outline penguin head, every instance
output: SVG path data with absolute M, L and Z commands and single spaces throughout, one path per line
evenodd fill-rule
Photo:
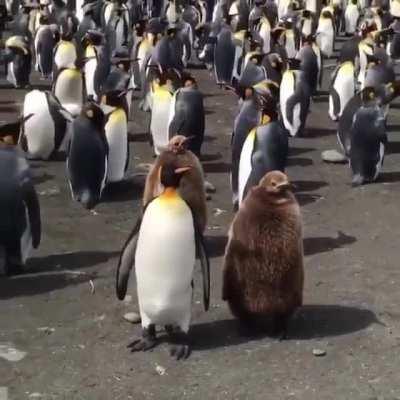
M 171 139 L 168 144 L 168 150 L 175 154 L 181 154 L 187 151 L 188 143 L 188 141 L 192 138 L 181 135 L 176 135 L 171 138 Z
M 197 83 L 195 78 L 192 75 L 183 73 L 185 74 L 182 74 L 182 86 L 185 87 L 191 88 L 195 88 L 197 87 Z
M 276 196 L 284 195 L 286 192 L 291 190 L 292 186 L 287 176 L 280 171 L 276 170 L 267 173 L 259 182 L 259 186 L 263 187 L 269 194 L 278 195 Z
M 92 102 L 87 102 L 82 108 L 81 113 L 81 117 L 85 118 L 91 121 L 91 122 L 97 129 L 101 131 L 103 130 L 105 118 L 104 114 L 102 110 L 96 103 Z
M 377 95 L 376 91 L 374 87 L 366 87 L 361 91 L 360 95 L 363 106 L 366 106 L 377 100 Z
M 125 105 L 126 100 L 125 95 L 127 91 L 116 90 L 112 90 L 105 93 L 101 96 L 101 104 L 106 105 L 112 107 L 122 107 L 124 108 L 126 104 Z
M 179 187 L 180 181 L 184 173 L 188 171 L 193 167 L 187 166 L 182 167 L 178 166 L 175 162 L 166 162 L 160 169 L 160 181 L 162 185 L 166 188 L 173 188 L 175 189 Z
M 302 11 L 302 17 L 305 19 L 310 19 L 312 15 L 310 10 L 305 9 L 305 10 Z
M 50 21 L 49 20 L 49 16 L 43 13 L 40 13 L 39 20 L 39 24 L 44 25 L 48 25 Z
M 88 31 L 85 35 L 82 40 L 83 43 L 87 45 L 87 44 L 91 44 L 95 46 L 101 45 L 102 44 L 104 39 L 104 35 L 102 32 L 94 30 L 88 30 Z

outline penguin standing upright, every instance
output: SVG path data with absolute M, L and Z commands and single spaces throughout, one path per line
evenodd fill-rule
M 81 70 L 76 67 L 71 68 L 64 68 L 58 71 L 57 75 L 54 80 L 52 91 L 55 96 L 64 108 L 74 117 L 80 114 L 83 103 L 83 78 Z
M 23 113 L 24 118 L 32 116 L 23 123 L 19 140 L 21 147 L 27 154 L 30 159 L 41 159 L 48 160 L 55 152 L 62 151 L 66 151 L 69 142 L 68 127 L 72 117 L 68 118 L 60 103 L 51 93 L 37 90 L 33 90 L 25 95 Z
M 200 159 L 202 143 L 203 145 L 205 126 L 205 115 L 203 95 L 197 86 L 195 79 L 191 76 L 186 76 L 184 82 L 184 87 L 179 89 L 174 93 L 171 106 L 169 129 L 169 134 L 171 138 L 174 135 L 182 135 L 191 138 L 188 145 L 188 149 L 193 152 Z
M 73 40 L 72 41 L 72 36 L 68 33 L 61 33 L 61 39 L 56 45 L 54 49 L 54 60 L 53 77 L 55 77 L 60 69 L 67 68 L 74 68 L 76 64 L 77 58 L 77 51 L 76 46 Z
M 345 13 L 345 31 L 346 35 L 353 35 L 356 31 L 360 15 L 358 7 L 358 3 L 357 0 L 350 0 L 350 1 L 346 8 Z
M 283 75 L 280 87 L 280 106 L 283 122 L 285 127 L 291 136 L 301 136 L 303 133 L 307 117 L 310 104 L 311 90 L 308 83 L 304 77 L 304 73 L 298 69 L 300 65 L 299 60 L 289 60 L 290 63 Z
M 176 135 L 168 143 L 167 151 L 163 151 L 154 163 L 147 176 L 143 197 L 143 205 L 144 207 L 151 201 L 162 193 L 163 188 L 160 181 L 160 168 L 170 159 L 171 153 L 175 155 L 178 168 L 187 165 L 191 165 L 190 170 L 185 173 L 181 180 L 179 188 L 179 193 L 189 206 L 194 214 L 201 232 L 204 232 L 207 224 L 207 209 L 205 187 L 204 174 L 202 166 L 199 160 L 188 148 L 188 142 L 191 141 L 187 137 Z
M 41 222 L 39 201 L 32 181 L 29 166 L 21 151 L 14 146 L 4 145 L 0 145 L 0 168 L 2 172 L 0 176 L 0 273 L 11 274 L 20 272 L 30 254 L 31 250 L 39 246 L 41 237 Z
M 350 150 L 349 159 L 353 177 L 352 182 L 353 186 L 357 186 L 366 183 L 376 181 L 383 163 L 385 148 L 387 143 L 386 126 L 386 119 L 382 108 L 376 97 L 376 91 L 372 88 L 365 88 L 361 93 L 362 106 L 355 112 L 350 132 Z
M 272 110 L 267 114 L 264 109 L 261 122 L 258 126 L 250 131 L 243 145 L 240 156 L 238 176 L 238 203 L 241 204 L 251 187 L 255 186 L 266 173 L 270 171 L 277 170 L 284 171 L 286 166 L 288 151 L 288 138 L 284 129 L 278 120 L 276 111 Z
M 338 66 L 332 75 L 332 78 L 329 96 L 329 115 L 332 120 L 337 121 L 340 117 L 347 103 L 355 94 L 355 69 L 352 61 L 346 61 Z
M 290 184 L 286 175 L 279 171 L 273 171 L 266 174 L 256 187 L 252 188 L 236 214 L 229 230 L 229 236 L 224 258 L 222 299 L 228 302 L 231 311 L 241 322 L 248 333 L 267 328 L 266 323 L 273 322 L 275 334 L 281 334 L 281 339 L 286 338 L 287 321 L 295 310 L 302 305 L 304 277 L 302 223 L 299 205 L 290 189 Z
M 332 57 L 334 49 L 335 33 L 335 26 L 333 16 L 330 11 L 326 10 L 321 13 L 318 24 L 317 33 L 316 31 L 317 36 L 316 40 L 319 47 L 324 56 L 328 58 Z
M 170 354 L 177 359 L 186 359 L 190 353 L 190 347 L 188 339 L 191 317 L 191 307 L 193 292 L 192 285 L 196 253 L 200 259 L 203 277 L 203 297 L 205 310 L 208 310 L 210 295 L 210 269 L 203 238 L 194 214 L 188 205 L 179 194 L 180 181 L 185 172 L 190 170 L 190 166 L 178 167 L 172 154 L 170 160 L 164 163 L 160 171 L 160 181 L 164 188 L 163 193 L 148 204 L 122 251 L 118 266 L 116 283 L 117 297 L 122 300 L 126 294 L 130 270 L 134 266 L 136 273 L 137 290 L 142 326 L 142 338 L 133 342 L 128 346 L 133 351 L 145 351 L 156 346 L 156 325 L 164 326 L 174 345 L 171 347 Z
M 7 54 L 5 58 L 7 63 L 7 80 L 17 88 L 24 88 L 30 85 L 30 78 L 32 58 L 31 52 L 29 44 L 24 37 L 18 36 L 12 36 L 6 40 L 5 46 Z
M 88 103 L 83 108 L 80 115 L 73 121 L 71 129 L 71 140 L 67 157 L 67 175 L 73 199 L 81 203 L 86 209 L 91 209 L 100 201 L 102 193 L 106 183 L 108 158 L 108 146 L 104 131 L 104 114 L 100 107 L 93 103 Z
M 107 183 L 112 183 L 121 181 L 124 179 L 125 173 L 128 167 L 129 157 L 128 133 L 127 106 L 124 92 L 116 90 L 106 93 L 102 97 L 102 105 L 107 109 L 111 109 L 106 114 L 104 130 L 108 145 L 108 152 Z
M 308 37 L 314 34 L 316 29 L 315 24 L 314 16 L 312 12 L 307 9 L 302 11 L 300 22 L 300 26 L 299 30 L 302 37 Z

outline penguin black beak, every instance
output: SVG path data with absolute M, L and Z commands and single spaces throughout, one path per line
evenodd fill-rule
M 174 170 L 175 174 L 183 174 L 187 172 L 192 169 L 192 166 L 188 166 L 184 167 L 181 167 Z

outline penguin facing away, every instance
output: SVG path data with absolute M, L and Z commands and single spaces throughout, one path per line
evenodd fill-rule
M 159 172 L 161 167 L 172 157 L 175 156 L 175 161 L 179 167 L 191 164 L 191 168 L 182 177 L 180 181 L 179 190 L 180 195 L 184 199 L 191 209 L 199 226 L 200 231 L 204 233 L 207 223 L 207 209 L 205 187 L 204 174 L 202 166 L 199 160 L 188 148 L 188 142 L 192 139 L 179 135 L 175 135 L 170 141 L 168 145 L 167 151 L 162 152 L 153 165 L 148 174 L 146 180 L 143 198 L 143 206 L 145 207 L 149 202 L 162 193 L 163 187 L 161 184 Z
M 144 210 L 122 251 L 117 269 L 116 288 L 118 298 L 123 299 L 126 293 L 130 270 L 135 266 L 138 298 L 142 325 L 142 338 L 133 342 L 128 346 L 133 351 L 145 351 L 152 348 L 157 344 L 155 326 L 160 325 L 165 327 L 167 333 L 174 344 L 170 349 L 170 355 L 178 359 L 186 359 L 190 355 L 189 332 L 191 316 L 191 308 L 193 289 L 192 285 L 196 254 L 199 256 L 203 278 L 203 296 L 205 311 L 209 308 L 210 288 L 210 278 L 209 263 L 201 232 L 198 227 L 196 219 L 189 206 L 182 198 L 177 190 L 182 176 L 191 166 L 177 167 L 173 158 L 160 168 L 160 182 L 165 188 L 161 195 L 150 202 Z
M 11 274 L 20 272 L 30 254 L 32 248 L 38 248 L 41 237 L 41 226 L 40 207 L 39 200 L 32 181 L 29 166 L 21 151 L 14 146 L 0 144 L 0 166 L 2 173 L 0 177 L 0 273 Z
M 249 332 L 265 328 L 271 318 L 275 332 L 285 339 L 288 320 L 295 310 L 302 305 L 303 287 L 304 278 L 302 224 L 299 205 L 290 189 L 290 184 L 286 175 L 279 171 L 273 171 L 266 174 L 257 186 L 252 188 L 240 207 L 231 224 L 224 258 L 222 299 L 228 302 L 231 311 Z
M 93 103 L 89 103 L 84 106 L 80 115 L 73 121 L 71 129 L 71 140 L 67 157 L 67 175 L 73 199 L 81 203 L 86 209 L 92 209 L 100 200 L 106 183 L 108 162 L 108 146 L 104 131 L 104 114 L 100 107 Z

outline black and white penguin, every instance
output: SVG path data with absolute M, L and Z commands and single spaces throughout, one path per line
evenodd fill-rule
M 284 125 L 291 136 L 301 136 L 303 133 L 309 109 L 310 104 L 311 90 L 308 83 L 305 78 L 303 72 L 298 69 L 300 65 L 299 60 L 293 60 L 289 60 L 289 65 L 283 75 L 280 87 L 280 108 Z
M 129 16 L 129 10 L 125 4 L 120 4 L 116 3 L 114 6 L 111 17 L 109 19 L 106 26 L 106 40 L 111 49 L 115 51 L 120 51 L 125 47 L 129 45 L 130 41 L 131 34 Z
M 355 71 L 354 64 L 350 61 L 346 61 L 338 66 L 333 73 L 331 83 L 329 95 L 329 115 L 332 120 L 337 121 L 340 117 L 346 105 L 355 94 Z
M 241 204 L 250 188 L 258 184 L 261 178 L 268 172 L 276 170 L 284 171 L 286 166 L 288 151 L 288 137 L 283 127 L 277 118 L 277 114 L 271 113 L 269 114 L 263 114 L 260 125 L 250 131 L 243 145 L 240 156 L 238 176 L 238 203 Z
M 69 32 L 61 33 L 61 37 L 59 42 L 55 45 L 54 52 L 54 64 L 53 77 L 55 77 L 60 69 L 67 68 L 73 68 L 75 67 L 78 56 L 76 45 L 71 34 Z
M 362 106 L 355 112 L 350 132 L 351 140 L 349 159 L 353 177 L 352 182 L 353 186 L 356 186 L 375 181 L 378 176 L 383 163 L 385 148 L 387 141 L 385 113 L 376 99 L 376 94 L 374 88 L 366 88 L 361 92 L 362 102 Z
M 320 16 L 316 33 L 317 37 L 316 38 L 317 43 L 323 55 L 328 58 L 332 57 L 334 49 L 335 33 L 335 24 L 333 16 L 330 11 L 323 11 Z
M 250 87 L 254 85 L 267 79 L 267 72 L 265 66 L 261 64 L 264 57 L 265 56 L 257 51 L 252 52 L 248 52 L 244 60 L 244 66 L 240 78 L 238 82 L 238 86 L 243 87 Z
M 392 33 L 391 37 L 387 45 L 387 52 L 389 56 L 396 60 L 400 58 L 400 18 L 395 18 L 393 22 L 390 26 Z
M 78 68 L 75 67 L 71 68 L 64 68 L 59 70 L 54 80 L 53 85 L 52 92 L 64 108 L 74 117 L 80 114 L 84 100 L 83 97 L 83 78 L 81 70 Z
M 301 17 L 299 23 L 299 29 L 301 36 L 305 38 L 310 37 L 310 36 L 315 34 L 316 28 L 315 18 L 314 13 L 307 9 L 302 11 Z
M 200 158 L 202 143 L 203 145 L 205 126 L 205 112 L 203 99 L 203 95 L 197 86 L 195 79 L 190 76 L 184 77 L 184 86 L 176 91 L 173 96 L 171 106 L 169 129 L 169 136 L 180 135 L 191 138 L 188 144 L 188 149 Z
M 156 346 L 156 325 L 164 326 L 173 344 L 170 355 L 178 359 L 185 359 L 191 354 L 188 335 L 191 319 L 191 307 L 193 292 L 193 278 L 196 255 L 200 258 L 203 280 L 203 294 L 205 310 L 208 310 L 210 295 L 210 276 L 209 263 L 201 231 L 191 209 L 178 193 L 181 177 L 190 167 L 177 167 L 172 152 L 170 161 L 164 162 L 160 170 L 160 180 L 165 191 L 148 204 L 128 239 L 122 251 L 117 269 L 116 288 L 118 299 L 124 299 L 127 289 L 130 270 L 135 267 L 139 306 L 142 325 L 142 338 L 133 342 L 128 346 L 133 351 L 145 351 Z
M 68 127 L 72 120 L 68 115 L 59 102 L 52 93 L 38 90 L 34 90 L 27 93 L 24 100 L 23 117 L 26 118 L 31 115 L 22 125 L 19 141 L 20 145 L 27 155 L 28 159 L 38 159 L 47 160 L 57 152 L 65 152 L 69 143 Z
M 0 145 L 0 168 L 2 172 L 0 176 L 0 273 L 11 274 L 20 272 L 30 254 L 32 248 L 38 248 L 41 237 L 41 221 L 39 200 L 33 184 L 30 171 L 29 166 L 22 152 L 14 146 L 4 145 Z
M 129 152 L 128 133 L 127 104 L 124 91 L 114 90 L 115 91 L 108 92 L 102 95 L 101 104 L 103 111 L 105 111 L 105 121 L 104 130 L 108 145 L 108 158 L 107 179 L 107 183 L 119 182 L 123 180 L 129 163 Z
M 108 145 L 104 130 L 104 114 L 100 107 L 93 103 L 88 103 L 83 108 L 80 115 L 73 122 L 71 128 L 71 139 L 67 157 L 67 175 L 73 199 L 81 203 L 86 209 L 92 209 L 100 200 L 106 183 L 108 163 Z
M 346 35 L 353 35 L 356 31 L 358 24 L 360 16 L 360 14 L 357 0 L 351 0 L 348 4 L 346 8 L 344 18 L 345 16 L 345 31 Z
M 7 53 L 5 59 L 7 63 L 7 80 L 17 88 L 24 88 L 30 85 L 30 77 L 32 60 L 32 56 L 29 43 L 21 36 L 12 36 L 5 42 L 6 51 Z

